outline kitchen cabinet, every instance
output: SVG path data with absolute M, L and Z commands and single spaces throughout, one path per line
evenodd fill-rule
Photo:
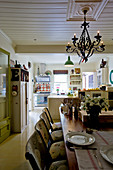
M 64 104 L 64 99 L 69 99 L 73 101 L 73 99 L 76 103 L 77 106 L 80 102 L 79 98 L 75 96 L 71 96 L 59 95 L 51 95 L 49 96 L 48 97 L 48 108 L 54 121 L 60 121 L 59 107 L 60 107 L 63 102 Z
M 50 94 L 51 89 L 50 88 L 50 76 L 35 76 L 36 81 L 35 84 L 35 92 L 33 96 L 33 108 L 35 107 L 39 107 L 44 106 L 42 107 L 47 107 L 47 98 Z
M 84 97 L 88 95 L 92 98 L 95 97 L 100 97 L 105 98 L 109 106 L 109 110 L 113 110 L 113 91 L 109 91 L 97 90 L 86 90 L 82 91 L 78 91 L 78 97 L 82 100 L 80 101 L 84 101 Z
M 82 80 L 80 72 L 79 74 L 70 74 L 70 85 L 71 89 L 73 92 L 77 90 L 82 88 Z
M 12 108 L 11 125 L 12 125 L 11 128 L 13 132 L 22 132 L 28 124 L 28 115 L 29 109 L 28 105 L 29 91 L 29 72 L 23 69 L 19 68 L 11 68 L 11 100 L 12 105 L 11 110 Z
M 108 69 L 106 66 L 105 68 L 101 68 L 97 70 L 97 86 L 100 87 L 100 85 L 104 85 L 108 84 L 109 75 L 108 74 Z
M 10 102 L 10 67 L 9 63 L 10 59 L 10 53 L 6 51 L 1 48 L 0 49 L 0 143 L 7 138 L 10 134 L 10 121 L 11 117 Z

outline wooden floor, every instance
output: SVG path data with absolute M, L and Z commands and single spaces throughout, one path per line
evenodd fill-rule
M 29 124 L 23 132 L 24 133 L 10 134 L 12 135 L 5 140 L 5 141 L 0 144 L 0 170 L 32 170 L 32 169 L 29 163 L 25 158 L 25 146 L 27 141 L 30 136 L 34 131 L 34 126 L 35 124 L 38 120 L 41 112 L 43 108 L 41 107 L 42 108 L 38 108 L 31 112 L 29 112 Z

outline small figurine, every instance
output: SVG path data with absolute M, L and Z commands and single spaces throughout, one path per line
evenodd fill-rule
M 104 68 L 106 66 L 107 62 L 106 61 L 105 62 L 103 58 L 100 65 L 100 68 Z

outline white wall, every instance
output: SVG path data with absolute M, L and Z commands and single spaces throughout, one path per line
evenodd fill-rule
M 31 62 L 32 67 L 29 69 L 29 108 L 31 111 L 32 107 L 32 102 L 33 88 L 33 84 L 32 86 L 33 82 L 32 83 L 33 75 L 33 64 L 31 58 L 29 57 L 25 58 L 27 57 L 25 56 L 20 57 L 19 55 L 15 55 L 15 51 L 12 44 L 11 40 L 1 31 L 0 32 L 0 48 L 1 48 L 9 52 L 10 54 L 10 59 L 15 60 L 13 61 L 17 60 L 22 66 L 23 64 L 27 66 L 25 67 L 28 67 L 28 61 Z
M 11 40 L 0 31 L 0 48 L 1 48 L 9 52 L 10 53 L 10 57 L 11 59 L 15 57 L 15 52 L 13 47 L 12 44 Z

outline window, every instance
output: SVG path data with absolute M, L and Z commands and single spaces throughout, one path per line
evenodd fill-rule
M 60 94 L 58 93 L 62 94 L 60 93 L 65 93 L 66 92 L 68 87 L 67 86 L 67 74 L 55 74 L 54 77 L 54 89 L 55 93 Z
M 93 75 L 89 75 L 89 88 L 93 88 Z

